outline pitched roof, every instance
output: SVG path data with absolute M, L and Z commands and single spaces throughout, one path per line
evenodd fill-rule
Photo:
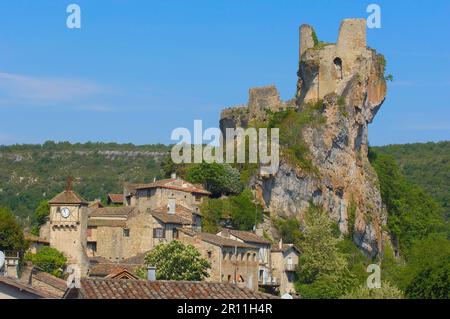
M 155 211 L 151 211 L 150 213 L 151 215 L 165 224 L 173 224 L 188 225 L 192 224 L 192 222 L 186 219 L 175 214 L 171 214 L 162 212 Z
M 91 209 L 104 207 L 104 206 L 99 199 L 97 199 L 91 202 L 89 202 L 88 207 L 88 208 L 92 208 Z
M 124 192 L 126 195 L 130 194 L 134 195 L 138 187 L 147 185 L 148 184 L 140 183 L 130 183 L 126 182 L 123 184 Z
M 67 282 L 64 280 L 60 278 L 54 276 L 43 271 L 37 270 L 39 269 L 34 268 L 32 271 L 32 276 L 33 280 L 37 280 L 53 287 L 62 292 L 58 295 L 51 291 L 46 291 L 48 294 L 53 295 L 56 297 L 60 297 L 63 295 L 67 288 Z
M 86 278 L 81 280 L 81 287 L 78 291 L 78 297 L 85 299 L 266 299 L 277 298 L 274 296 L 244 288 L 239 287 L 236 285 L 225 283 L 189 281 L 155 281 L 133 280 Z M 66 297 L 71 295 L 66 293 Z
M 231 247 L 250 248 L 257 249 L 257 247 L 239 241 L 226 238 L 214 234 L 206 233 L 199 233 L 199 236 L 202 240 L 210 243 L 216 245 L 223 247 Z
M 257 247 L 235 240 L 223 237 L 213 234 L 201 232 L 197 232 L 187 229 L 182 228 L 178 228 L 178 230 L 192 237 L 196 236 L 197 237 L 203 241 L 207 242 L 214 245 L 222 247 L 233 247 L 246 248 L 257 249 Z
M 272 243 L 270 241 L 255 234 L 251 232 L 247 231 L 242 231 L 230 229 L 223 229 L 222 232 L 225 236 L 228 233 L 244 241 L 245 242 L 253 243 L 264 244 L 270 245 Z
M 298 253 L 300 254 L 302 252 L 293 244 L 282 244 L 282 246 L 280 249 L 279 244 L 273 244 L 271 250 L 273 252 L 281 252 L 285 253 L 288 250 L 292 248 L 293 249 Z
M 189 208 L 177 203 L 176 202 L 175 208 L 175 212 L 179 214 L 184 214 L 182 213 L 189 214 L 195 214 L 200 215 L 200 212 Z M 152 211 L 160 213 L 167 213 L 168 211 L 168 207 L 166 206 L 162 206 L 155 209 L 151 210 Z
M 102 207 L 93 209 L 89 214 L 89 217 L 108 217 L 106 216 L 116 217 L 120 216 L 127 217 L 130 213 L 134 211 L 135 207 L 127 206 L 122 206 L 118 207 Z
M 161 188 L 172 189 L 185 192 L 202 194 L 206 195 L 210 195 L 211 193 L 203 188 L 202 186 L 193 184 L 180 179 L 162 179 L 164 180 L 159 180 L 149 184 L 143 184 L 135 188 L 138 190 L 140 189 Z
M 136 280 L 140 279 L 125 268 L 124 268 L 120 270 L 112 273 L 105 277 L 107 279 L 124 279 L 132 280 Z
M 24 233 L 24 239 L 28 241 L 33 242 L 45 244 L 49 244 L 49 240 L 28 233 Z
M 120 263 L 116 263 L 111 262 L 107 263 L 91 263 L 89 270 L 89 276 L 102 277 L 104 277 L 112 274 L 117 273 L 125 269 L 131 273 L 132 273 L 138 268 L 142 266 L 142 264 Z
M 126 227 L 126 220 L 112 219 L 91 219 L 91 217 L 88 221 L 88 226 L 97 227 L 103 227 L 101 226 L 108 227 Z
M 82 198 L 82 197 L 72 190 L 64 190 L 64 191 L 60 193 L 53 198 L 48 202 L 51 204 L 88 204 L 87 201 Z
M 123 199 L 123 194 L 109 194 L 107 195 L 111 202 L 114 203 L 123 203 L 124 197 Z
M 21 291 L 25 291 L 39 297 L 44 298 L 51 298 L 54 296 L 49 295 L 46 293 L 40 290 L 34 288 L 29 285 L 23 283 L 11 278 L 8 278 L 4 276 L 0 276 L 0 283 L 2 283 L 15 288 Z

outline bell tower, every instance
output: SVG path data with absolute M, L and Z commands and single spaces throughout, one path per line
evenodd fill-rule
M 79 195 L 73 191 L 72 187 L 73 179 L 68 177 L 67 182 L 66 189 L 49 201 L 50 209 L 49 219 L 50 227 L 50 246 L 64 253 L 68 259 L 69 264 L 75 264 L 79 266 L 82 274 L 87 272 L 88 260 L 85 249 L 86 249 L 87 213 L 87 209 L 88 203 Z

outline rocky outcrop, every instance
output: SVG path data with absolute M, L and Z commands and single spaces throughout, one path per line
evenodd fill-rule
M 256 176 L 252 179 L 251 186 L 255 187 L 262 202 L 273 217 L 294 217 L 301 219 L 311 202 L 326 209 L 339 226 L 340 231 L 344 234 L 351 233 L 356 244 L 369 255 L 374 256 L 381 250 L 383 239 L 383 226 L 386 222 L 386 216 L 381 199 L 377 177 L 367 158 L 368 146 L 368 125 L 373 119 L 383 102 L 386 94 L 386 86 L 384 78 L 384 58 L 372 49 L 366 47 L 365 19 L 347 19 L 341 23 L 337 44 L 326 44 L 318 42 L 312 27 L 305 25 L 300 28 L 300 54 L 296 101 L 295 106 L 300 113 L 303 107 L 309 102 L 323 101 L 321 112 L 325 122 L 319 126 L 307 126 L 297 128 L 302 131 L 303 141 L 309 149 L 309 157 L 316 170 L 312 172 L 287 162 L 282 150 L 280 168 L 275 174 L 268 176 Z M 243 107 L 239 108 L 239 116 L 229 116 L 235 111 L 229 109 L 222 113 L 221 128 L 241 126 L 246 127 L 255 113 L 262 114 L 262 108 L 250 108 L 250 102 L 248 108 Z M 273 111 L 284 109 L 286 104 L 278 103 L 274 93 L 268 95 L 271 103 L 260 104 L 263 109 L 269 108 Z M 270 225 L 266 225 L 269 232 L 276 236 Z

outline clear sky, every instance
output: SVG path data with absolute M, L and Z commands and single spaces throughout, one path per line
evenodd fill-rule
M 95 141 L 144 144 L 151 143 L 169 143 L 171 131 L 177 127 L 193 128 L 193 119 L 202 119 L 205 127 L 218 126 L 220 110 L 224 107 L 246 103 L 249 87 L 276 84 L 284 100 L 295 95 L 298 55 L 298 27 L 304 23 L 313 25 L 320 39 L 329 42 L 336 42 L 340 20 L 349 17 L 367 17 L 366 8 L 369 3 L 381 5 L 382 29 L 368 29 L 368 45 L 385 54 L 388 64 L 388 72 L 394 75 L 395 81 L 389 84 L 387 99 L 369 129 L 369 138 L 372 145 L 446 140 L 450 139 L 450 1 L 352 1 L 248 0 L 244 1 L 222 0 L 109 0 L 47 0 L 31 1 L 0 1 L 0 144 L 25 143 L 41 143 L 47 140 L 78 142 Z M 76 2 L 81 8 L 81 30 L 66 28 L 66 6 Z

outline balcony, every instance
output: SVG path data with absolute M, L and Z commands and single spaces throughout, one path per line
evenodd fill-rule
M 289 263 L 285 264 L 285 271 L 290 272 L 292 272 L 296 270 L 297 266 L 297 264 L 287 264 Z
M 259 286 L 266 287 L 271 287 L 278 286 L 280 285 L 275 277 L 265 276 L 267 277 L 262 277 L 258 278 L 258 282 Z

